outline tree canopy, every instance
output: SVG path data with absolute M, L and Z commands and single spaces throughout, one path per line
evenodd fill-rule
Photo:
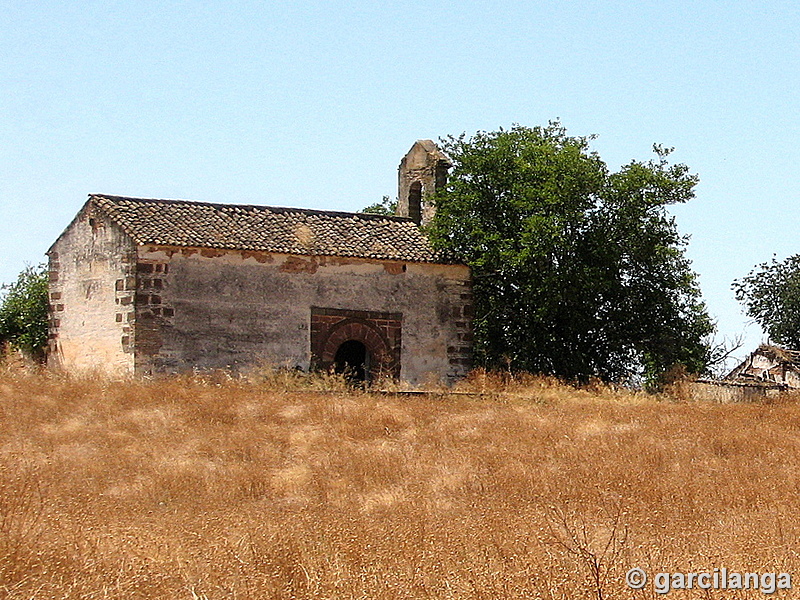
M 447 187 L 436 196 L 437 211 L 428 231 L 435 246 L 472 267 L 475 301 L 475 359 L 479 365 L 542 372 L 580 381 L 592 377 L 619 381 L 636 375 L 652 379 L 679 363 L 692 372 L 704 371 L 714 327 L 701 300 L 697 279 L 684 252 L 688 239 L 681 235 L 665 207 L 692 199 L 698 178 L 684 165 L 668 163 L 670 149 L 654 146 L 656 158 L 647 162 L 633 161 L 614 173 L 589 146 L 590 137 L 570 137 L 557 121 L 546 127 L 516 127 L 444 139 L 441 144 L 454 163 Z
M 42 359 L 48 339 L 48 277 L 46 267 L 41 264 L 37 267 L 28 267 L 19 274 L 16 282 L 2 286 L 2 299 L 0 305 L 0 344 L 8 344 L 17 349 L 21 350 L 33 358 Z
M 759 324 L 774 342 L 795 349 L 800 348 L 800 255 L 793 255 L 780 262 L 775 258 L 756 267 L 745 277 L 734 281 L 732 286 L 738 300 L 744 304 L 746 313 Z

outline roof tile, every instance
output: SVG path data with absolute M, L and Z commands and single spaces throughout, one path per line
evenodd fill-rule
M 103 195 L 91 195 L 90 200 L 139 244 L 150 244 L 275 252 L 304 255 L 337 256 L 416 262 L 451 263 L 434 251 L 425 235 L 411 219 L 401 217 L 269 206 L 219 204 L 174 200 L 145 199 Z

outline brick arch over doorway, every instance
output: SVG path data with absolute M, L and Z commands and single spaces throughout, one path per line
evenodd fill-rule
M 355 340 L 364 344 L 370 356 L 370 379 L 382 376 L 388 376 L 396 379 L 400 377 L 401 363 L 401 343 L 402 313 L 394 313 L 311 307 L 311 342 L 312 364 L 314 368 L 327 371 L 333 367 L 337 350 L 344 343 L 350 340 Z

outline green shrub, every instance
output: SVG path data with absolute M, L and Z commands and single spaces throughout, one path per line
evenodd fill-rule
M 43 360 L 48 338 L 48 275 L 46 265 L 42 264 L 35 267 L 30 266 L 21 271 L 15 283 L 2 285 L 2 298 L 0 305 L 0 343 L 22 351 L 29 356 L 38 360 Z

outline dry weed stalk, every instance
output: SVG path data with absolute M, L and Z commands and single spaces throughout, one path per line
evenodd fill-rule
M 550 543 L 559 547 L 569 555 L 575 558 L 586 571 L 592 592 L 596 600 L 604 600 L 608 579 L 626 548 L 629 530 L 622 520 L 625 513 L 619 505 L 612 512 L 604 508 L 599 522 L 588 523 L 585 515 L 572 508 L 568 502 L 558 506 L 550 505 L 546 511 L 546 520 Z

